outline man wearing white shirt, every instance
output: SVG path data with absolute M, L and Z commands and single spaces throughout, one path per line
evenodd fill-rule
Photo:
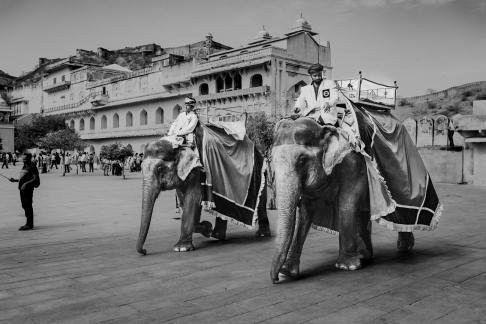
M 344 130 L 350 143 L 355 147 L 361 145 L 357 134 L 352 125 L 354 122 L 351 111 L 346 110 L 346 114 L 343 123 L 338 123 L 336 104 L 339 99 L 339 85 L 333 80 L 327 79 L 323 79 L 323 71 L 324 67 L 320 64 L 314 64 L 309 67 L 308 71 L 312 80 L 311 84 L 301 88 L 300 94 L 295 104 L 294 112 L 299 115 L 311 117 L 321 124 L 336 126 Z
M 301 88 L 299 96 L 295 104 L 294 112 L 300 115 L 314 118 L 317 120 L 321 118 L 323 123 L 326 124 L 335 125 L 337 121 L 337 111 L 335 105 L 338 100 L 338 88 L 336 83 L 332 80 L 323 79 L 323 75 L 322 75 L 324 67 L 320 64 L 313 64 L 308 70 L 312 80 L 311 84 Z
M 171 126 L 167 134 L 168 137 L 181 137 L 185 139 L 187 144 L 193 145 L 194 141 L 194 130 L 197 125 L 198 121 L 198 117 L 194 110 L 196 102 L 194 98 L 189 97 L 185 99 L 185 112 L 181 112 Z

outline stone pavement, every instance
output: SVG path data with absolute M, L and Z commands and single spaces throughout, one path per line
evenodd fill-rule
M 396 249 L 396 234 L 375 224 L 373 238 L 376 259 L 373 264 L 359 271 L 347 272 L 334 269 L 338 242 L 336 236 L 311 230 L 304 249 L 301 266 L 302 279 L 274 285 L 270 283 L 269 272 L 274 246 L 273 239 L 255 239 L 252 231 L 229 225 L 227 242 L 195 236 L 196 251 L 189 253 L 172 253 L 172 246 L 178 239 L 180 221 L 174 218 L 174 192 L 162 193 L 156 205 L 146 247 L 149 254 L 142 257 L 135 252 L 135 244 L 139 228 L 141 204 L 141 182 L 139 174 L 129 174 L 127 181 L 117 177 L 87 174 L 61 176 L 56 173 L 41 175 L 41 187 L 34 192 L 35 231 L 21 232 L 16 229 L 25 222 L 16 185 L 0 178 L 0 323 L 261 323 L 486 323 L 486 236 L 482 231 L 486 226 L 486 189 L 467 185 L 435 184 L 445 208 L 438 230 L 431 232 L 417 232 L 415 250 L 409 254 L 397 254 Z M 0 172 L 9 176 L 18 176 L 19 166 Z M 276 228 L 276 212 L 270 211 L 270 220 L 275 234 Z

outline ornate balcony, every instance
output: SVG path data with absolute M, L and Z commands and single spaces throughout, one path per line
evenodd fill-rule
M 95 107 L 106 105 L 109 101 L 109 96 L 106 94 L 96 94 L 91 100 L 90 98 L 90 103 Z
M 65 90 L 69 88 L 71 84 L 71 82 L 69 81 L 61 81 L 60 83 L 52 84 L 53 85 L 44 86 L 43 91 L 50 93 L 62 90 Z

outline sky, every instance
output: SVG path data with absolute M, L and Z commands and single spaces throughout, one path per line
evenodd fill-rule
M 263 27 L 273 36 L 282 36 L 289 31 L 301 14 L 311 24 L 313 31 L 319 33 L 318 40 L 323 44 L 330 40 L 334 80 L 356 77 L 361 69 L 365 77 L 383 83 L 398 82 L 400 96 L 422 95 L 429 89 L 442 90 L 453 86 L 476 81 L 486 81 L 486 0 L 238 0 L 157 0 L 0 0 L 0 69 L 14 76 L 33 69 L 39 57 L 55 58 L 75 55 L 77 48 L 94 50 L 98 47 L 114 49 L 151 43 L 156 43 L 164 47 L 178 46 L 202 40 L 211 31 L 215 41 L 234 47 L 248 44 Z

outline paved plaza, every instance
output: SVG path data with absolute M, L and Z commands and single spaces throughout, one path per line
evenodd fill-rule
M 0 323 L 284 323 L 486 323 L 486 236 L 483 231 L 486 227 L 486 188 L 464 185 L 435 184 L 445 208 L 438 230 L 431 232 L 417 232 L 414 252 L 400 255 L 396 250 L 396 234 L 374 224 L 373 239 L 376 261 L 362 270 L 347 272 L 334 269 L 338 248 L 337 236 L 312 230 L 305 244 L 301 263 L 302 279 L 273 285 L 268 277 L 274 249 L 274 238 L 256 239 L 253 231 L 230 225 L 226 243 L 195 235 L 196 252 L 174 253 L 171 246 L 178 240 L 180 221 L 175 211 L 174 191 L 162 193 L 157 201 L 146 245 L 148 256 L 140 256 L 134 251 L 139 228 L 141 205 L 141 174 L 129 173 L 126 180 L 114 176 L 104 177 L 98 169 L 95 174 L 61 175 L 60 171 L 41 175 L 41 186 L 34 191 L 35 230 L 23 232 L 16 230 L 25 222 L 16 185 L 0 178 Z M 18 177 L 19 166 L 0 171 L 4 175 Z M 272 230 L 276 233 L 276 211 L 269 211 Z M 214 223 L 214 217 L 204 213 L 203 217 Z

